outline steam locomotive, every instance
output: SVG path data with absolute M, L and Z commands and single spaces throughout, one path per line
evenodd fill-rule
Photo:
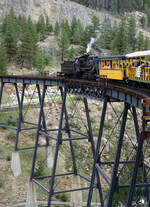
M 64 61 L 61 65 L 61 76 L 69 78 L 73 78 L 91 80 L 103 79 L 107 80 L 128 81 L 133 82 L 137 84 L 149 84 L 150 82 L 150 50 L 146 51 L 139 51 L 132 53 L 131 53 L 124 55 L 119 55 L 111 56 L 99 57 L 95 55 L 90 55 L 86 53 L 78 57 L 76 57 L 74 61 Z
M 84 54 L 80 56 L 76 57 L 74 61 L 64 61 L 61 65 L 61 76 L 65 77 L 74 78 L 82 79 L 95 80 L 98 75 L 98 56 L 94 55 L 90 55 L 87 53 Z

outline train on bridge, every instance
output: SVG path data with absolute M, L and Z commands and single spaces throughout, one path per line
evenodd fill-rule
M 150 81 L 150 50 L 146 51 L 139 51 L 124 55 L 117 55 L 113 56 L 99 57 L 95 55 L 90 55 L 86 53 L 78 57 L 76 57 L 74 61 L 64 61 L 61 65 L 61 72 L 60 74 L 62 77 L 73 78 L 91 80 L 114 80 L 121 81 L 124 83 L 133 84 L 137 86 L 146 85 L 150 87 L 149 85 Z

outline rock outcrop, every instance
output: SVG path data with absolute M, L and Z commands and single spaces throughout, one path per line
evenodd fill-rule
M 101 22 L 103 21 L 104 17 L 108 15 L 108 14 L 101 12 L 97 12 L 93 10 L 83 6 L 71 1 L 65 0 L 0 0 L 0 12 L 4 15 L 8 13 L 12 7 L 15 13 L 15 14 L 20 15 L 30 16 L 31 17 L 33 21 L 37 21 L 40 15 L 46 15 L 50 18 L 50 22 L 54 25 L 56 21 L 61 22 L 61 21 L 66 19 L 70 22 L 72 22 L 73 15 L 74 16 L 80 20 L 82 24 L 86 26 L 87 25 L 91 23 L 91 18 L 94 13 L 98 16 Z M 115 18 L 110 18 L 113 19 Z

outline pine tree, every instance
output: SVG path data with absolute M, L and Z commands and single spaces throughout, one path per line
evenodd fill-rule
M 38 35 L 37 31 L 36 24 L 33 23 L 30 17 L 29 16 L 27 23 L 29 30 L 30 34 L 31 32 L 32 39 L 35 44 L 38 42 Z
M 0 45 L 0 74 L 3 75 L 7 74 L 7 65 L 8 61 L 7 58 L 6 49 L 4 45 L 4 44 L 3 40 Z
M 98 17 L 95 15 L 92 16 L 92 21 L 93 33 L 93 37 L 96 37 L 97 34 L 96 33 L 98 32 L 100 25 L 100 23 Z
M 41 49 L 39 49 L 37 50 L 36 59 L 36 66 L 38 71 L 40 75 L 43 75 L 46 64 L 46 60 L 44 55 Z
M 68 52 L 67 57 L 68 60 L 73 61 L 75 59 L 76 53 L 75 49 L 72 47 L 71 48 Z
M 127 23 L 125 18 L 123 17 L 121 20 L 121 21 L 116 32 L 116 34 L 112 42 L 112 50 L 113 54 L 125 54 L 127 51 L 127 46 L 128 48 L 127 41 Z
M 68 49 L 70 45 L 70 42 L 68 38 L 68 34 L 65 29 L 62 29 L 60 37 L 58 39 L 58 45 L 60 49 L 61 60 L 63 61 L 66 53 L 67 53 Z
M 46 25 L 45 20 L 43 15 L 40 15 L 39 19 L 37 23 L 37 32 L 39 35 L 39 40 L 42 41 L 46 38 Z
M 72 20 L 72 21 L 70 29 L 70 39 L 71 43 L 76 44 L 77 43 L 77 39 L 79 38 L 76 38 L 78 31 L 77 33 L 78 27 L 78 22 L 75 16 L 74 16 Z
M 150 50 L 150 40 L 147 36 L 144 41 L 144 48 L 142 49 L 146 50 Z
M 7 54 L 8 54 L 9 59 L 15 56 L 17 51 L 18 32 L 18 26 L 16 18 L 14 14 L 13 10 L 11 10 L 9 15 L 6 16 L 4 22 L 3 26 L 2 27 L 2 31 L 4 36 L 4 40 Z
M 33 35 L 32 31 L 30 27 L 31 26 L 30 24 L 26 24 L 25 26 L 24 24 L 25 30 L 25 31 L 22 35 L 21 42 L 19 46 L 17 55 L 18 59 L 18 61 L 21 65 L 21 69 L 24 66 L 30 69 L 31 69 L 34 64 L 35 60 L 36 51 L 38 47 L 37 48 L 37 43 Z
M 74 17 L 72 21 L 72 22 L 70 30 L 70 42 L 73 44 L 81 44 L 82 40 L 83 32 L 84 34 L 84 29 L 82 25 L 81 24 L 80 20 L 78 20 Z
M 110 19 L 109 18 L 105 18 L 102 24 L 101 31 L 100 30 L 101 34 L 100 39 L 99 41 L 102 46 L 106 49 L 111 49 L 111 46 L 113 35 L 112 36 L 113 32 Z
M 56 20 L 54 31 L 55 36 L 58 37 L 60 33 L 60 27 L 58 22 Z
M 19 37 L 20 39 L 22 35 L 25 31 L 25 27 L 24 26 L 27 22 L 27 20 L 25 16 L 19 16 L 17 19 L 18 24 L 19 28 Z
M 144 50 L 144 37 L 142 32 L 139 32 L 137 40 L 137 50 Z
M 90 41 L 93 34 L 93 29 L 91 25 L 87 26 L 83 32 L 83 34 L 81 38 L 81 46 L 83 47 L 84 53 L 86 51 L 87 45 Z
M 67 20 L 63 21 L 62 20 L 61 26 L 61 30 L 64 30 L 65 31 L 67 35 L 69 40 L 70 40 L 70 36 L 71 32 L 69 24 Z
M 46 35 L 51 35 L 49 34 L 53 31 L 53 27 L 50 23 L 49 18 L 50 17 L 46 16 L 46 26 L 45 24 L 46 28 Z
M 129 51 L 132 52 L 130 51 L 135 51 L 136 47 L 136 26 L 135 19 L 132 17 L 130 17 L 128 21 L 128 31 L 127 36 L 128 34 L 128 39 Z

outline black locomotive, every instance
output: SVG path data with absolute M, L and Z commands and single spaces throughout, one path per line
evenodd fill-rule
M 64 61 L 61 65 L 61 76 L 66 77 L 82 79 L 95 80 L 98 75 L 98 56 L 94 55 L 90 55 L 87 53 L 84 54 L 80 56 L 76 57 L 74 61 Z

